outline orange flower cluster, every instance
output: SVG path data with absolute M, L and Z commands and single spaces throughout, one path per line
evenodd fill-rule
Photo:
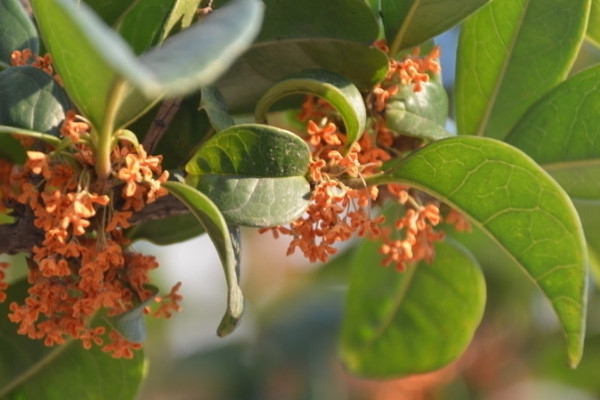
M 159 185 L 168 178 L 168 173 L 161 170 L 161 156 L 149 156 L 142 147 L 125 142 L 114 148 L 111 158 L 114 175 L 106 182 L 97 182 L 94 178 L 94 153 L 89 147 L 89 126 L 70 111 L 61 128 L 62 137 L 71 139 L 71 151 L 52 152 L 28 151 L 25 165 L 8 167 L 2 163 L 2 172 L 0 205 L 10 202 L 32 210 L 35 226 L 44 232 L 43 241 L 32 248 L 28 262 L 29 268 L 28 281 L 30 285 L 24 304 L 11 303 L 9 319 L 19 325 L 18 332 L 34 339 L 43 339 L 46 345 L 63 344 L 69 338 L 81 340 L 84 347 L 89 348 L 95 343 L 115 357 L 133 357 L 132 350 L 141 348 L 141 344 L 129 342 L 114 329 L 109 332 L 102 326 L 91 327 L 98 313 L 111 317 L 128 311 L 156 295 L 149 285 L 149 271 L 159 266 L 153 257 L 125 250 L 128 240 L 123 237 L 122 229 L 130 226 L 128 219 L 147 204 L 166 194 L 166 190 Z M 155 315 L 170 317 L 172 311 L 178 311 L 181 298 L 177 293 L 178 283 L 163 300 Z M 4 299 L 2 291 L 6 287 L 0 276 L 0 300 Z
M 44 71 L 50 75 L 62 86 L 63 84 L 60 76 L 56 74 L 52 65 L 52 60 L 51 55 L 47 53 L 43 56 L 36 55 L 29 49 L 25 49 L 21 51 L 17 50 L 12 52 L 10 60 L 12 66 L 19 66 L 30 65 L 38 68 Z
M 7 297 L 5 291 L 8 287 L 7 281 L 6 283 L 5 281 L 5 273 L 3 270 L 8 268 L 9 264 L 5 262 L 0 262 L 0 303 L 5 301 Z
M 346 135 L 339 130 L 335 110 L 324 100 L 307 95 L 297 118 L 306 122 L 307 141 L 311 148 L 311 160 L 309 168 L 309 179 L 313 188 L 309 206 L 305 214 L 286 227 L 264 228 L 260 232 L 271 231 L 276 238 L 281 234 L 293 236 L 287 252 L 289 256 L 298 249 L 312 262 L 319 261 L 326 262 L 337 250 L 334 246 L 335 242 L 346 241 L 355 235 L 382 241 L 380 252 L 384 255 L 383 266 L 393 264 L 399 270 L 404 270 L 407 264 L 424 260 L 431 262 L 434 255 L 434 242 L 443 239 L 444 233 L 433 230 L 442 220 L 439 203 L 407 187 L 393 184 L 387 185 L 382 191 L 376 186 L 367 186 L 364 178 L 379 172 L 384 162 L 407 151 L 415 150 L 422 144 L 410 138 L 399 137 L 385 127 L 385 107 L 390 98 L 398 92 L 399 85 L 412 85 L 415 92 L 422 90 L 422 83 L 429 80 L 428 72 L 439 73 L 439 50 L 437 46 L 428 56 L 419 59 L 417 52 L 401 61 L 390 60 L 390 70 L 386 79 L 372 90 L 365 100 L 372 104 L 369 125 L 357 143 L 346 146 Z M 403 206 L 405 214 L 393 223 L 394 230 L 384 226 L 385 218 L 381 215 L 371 218 L 371 203 L 380 202 L 387 198 L 393 198 Z M 468 229 L 468 223 L 458 212 L 451 210 L 447 222 L 455 223 L 458 229 Z M 375 44 L 389 53 L 383 41 Z

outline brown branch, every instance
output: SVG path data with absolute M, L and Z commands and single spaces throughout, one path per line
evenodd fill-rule
M 167 129 L 169 125 L 179 109 L 182 99 L 171 99 L 163 102 L 160 107 L 155 118 L 150 127 L 144 139 L 142 144 L 144 148 L 149 154 L 153 154 L 154 149 Z

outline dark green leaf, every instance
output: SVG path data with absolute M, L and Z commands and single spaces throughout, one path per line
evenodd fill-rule
M 366 124 L 366 110 L 362 96 L 356 87 L 352 83 L 341 76 L 324 70 L 311 70 L 292 75 L 279 82 L 269 89 L 260 100 L 256 106 L 255 117 L 258 123 L 267 123 L 267 114 L 270 107 L 279 100 L 293 94 L 302 93 L 316 95 L 326 100 L 337 110 L 345 124 L 346 146 L 350 147 L 361 136 Z
M 351 373 L 370 378 L 388 378 L 432 371 L 446 365 L 460 356 L 469 344 L 482 317 L 485 305 L 486 291 L 483 275 L 473 256 L 461 247 L 445 242 L 437 242 L 434 262 L 430 265 L 424 262 L 411 266 L 403 273 L 382 266 L 377 262 L 382 259 L 377 242 L 364 241 L 354 257 L 342 331 L 341 352 L 342 361 Z
M 234 126 L 220 132 L 205 143 L 186 166 L 186 170 L 189 174 L 188 181 L 207 195 L 216 203 L 228 222 L 237 225 L 260 226 L 272 226 L 286 223 L 298 217 L 307 208 L 310 195 L 310 185 L 303 175 L 307 172 L 310 155 L 308 145 L 293 133 L 265 125 L 247 124 Z
M 264 42 L 255 45 L 247 51 L 217 83 L 232 113 L 245 112 L 253 112 L 255 105 L 265 92 L 277 82 L 292 74 L 313 69 L 323 69 L 341 75 L 353 83 L 362 91 L 369 90 L 386 76 L 389 62 L 386 54 L 379 50 L 364 44 L 348 41 L 333 39 L 315 38 L 311 39 L 299 39 Z
M 138 3 L 148 1 L 146 0 L 84 0 L 107 25 L 115 26 L 127 11 L 133 7 Z
M 155 244 L 162 245 L 168 245 L 184 241 L 200 235 L 204 233 L 203 227 L 193 217 L 188 214 L 182 214 L 166 218 L 146 222 L 133 226 L 125 232 L 125 236 L 132 241 L 141 240 L 146 240 Z
M 456 117 L 459 134 L 483 135 L 501 139 L 505 137 L 528 108 L 544 94 L 567 76 L 584 37 L 589 8 L 589 0 L 505 0 L 494 1 L 466 21 L 462 28 L 458 52 L 456 90 Z
M 65 118 L 65 112 L 71 107 L 66 93 L 50 75 L 37 68 L 28 66 L 10 68 L 0 72 L 0 125 L 6 125 L 59 136 L 59 126 Z
M 239 284 L 239 244 L 235 229 L 232 233 L 217 206 L 205 195 L 194 188 L 182 183 L 169 181 L 162 184 L 167 190 L 189 208 L 191 212 L 202 225 L 214 244 L 219 256 L 224 270 L 226 282 L 228 287 L 227 308 L 217 331 L 219 336 L 225 336 L 234 330 L 243 312 L 243 296 Z
M 150 48 L 160 43 L 166 19 L 173 7 L 176 0 L 144 0 L 136 4 L 124 17 L 122 21 L 117 28 L 122 37 L 129 43 L 135 53 L 139 55 L 146 51 Z
M 448 102 L 447 95 L 444 89 L 440 84 L 433 82 L 422 83 L 422 89 L 419 93 L 413 91 L 412 85 L 401 85 L 398 94 L 390 98 L 386 105 L 386 127 L 398 134 L 422 138 L 428 140 L 436 140 L 453 135 L 444 129 L 448 113 Z
M 0 398 L 7 400 L 34 399 L 54 400 L 77 399 L 102 400 L 129 400 L 134 398 L 147 372 L 143 352 L 135 352 L 133 360 L 115 359 L 96 346 L 86 351 L 78 341 L 72 341 L 60 346 L 46 347 L 41 340 L 34 340 L 16 333 L 17 326 L 5 317 L 9 312 L 9 304 L 13 301 L 22 302 L 26 295 L 27 283 L 25 279 L 11 285 L 8 290 L 8 301 L 0 304 L 0 354 Z
M 456 137 L 437 141 L 417 151 L 401 161 L 393 171 L 367 180 L 369 184 L 376 183 L 394 182 L 415 187 L 435 196 L 459 210 L 492 237 L 524 270 L 537 284 L 552 303 L 566 336 L 569 365 L 576 366 L 582 356 L 586 306 L 587 274 L 587 253 L 581 225 L 576 211 L 563 189 L 525 154 L 507 144 L 490 139 L 474 137 Z
M 201 89 L 200 108 L 206 112 L 211 124 L 217 132 L 234 125 L 235 123 L 232 117 L 227 112 L 227 106 L 224 99 L 218 89 L 211 87 L 206 87 Z
M 18 50 L 29 49 L 36 55 L 39 50 L 39 46 L 38 35 L 34 25 L 25 11 L 22 6 L 20 0 L 0 0 L 0 69 L 3 63 L 10 66 L 10 57 L 13 51 Z
M 589 200 L 600 200 L 600 110 L 598 106 L 600 99 L 600 67 L 596 66 L 572 77 L 547 94 L 528 111 L 507 138 L 507 142 L 523 150 L 550 173 L 572 197 Z
M 352 0 L 315 0 L 293 1 L 265 0 L 265 14 L 262 29 L 257 39 L 257 42 L 276 41 L 288 39 L 321 38 L 330 38 L 348 40 L 366 43 L 372 42 L 377 39 L 379 31 L 378 25 L 374 15 L 366 4 L 360 1 Z
M 401 1 L 393 0 L 381 0 L 381 12 L 386 37 L 390 45 L 390 54 L 394 55 L 401 50 L 418 45 L 451 28 L 490 0 L 410 0 Z

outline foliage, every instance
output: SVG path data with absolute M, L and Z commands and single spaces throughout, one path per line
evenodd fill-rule
M 150 282 L 149 271 L 158 266 L 154 258 L 134 252 L 130 242 L 142 239 L 168 245 L 207 233 L 218 253 L 228 286 L 226 312 L 217 329 L 219 337 L 232 333 L 242 318 L 244 301 L 240 284 L 240 226 L 290 239 L 288 254 L 298 252 L 327 271 L 342 269 L 347 292 L 338 348 L 340 362 L 349 373 L 368 378 L 392 378 L 433 371 L 458 360 L 471 342 L 483 318 L 486 301 L 495 302 L 494 273 L 481 256 L 484 245 L 457 231 L 480 231 L 539 288 L 555 312 L 566 339 L 566 362 L 574 369 L 582 359 L 587 313 L 589 255 L 600 251 L 592 238 L 594 224 L 581 217 L 571 200 L 600 201 L 597 89 L 600 73 L 597 65 L 572 75 L 586 35 L 594 46 L 599 36 L 589 19 L 596 15 L 600 2 L 589 0 L 486 0 L 452 1 L 343 0 L 292 2 L 249 0 L 212 1 L 31 0 L 31 16 L 18 0 L 0 0 L 0 236 L 0 253 L 27 255 L 28 278 L 8 282 L 8 263 L 0 262 L 0 298 L 2 315 L 0 341 L 0 395 L 4 398 L 60 398 L 64 393 L 56 374 L 70 382 L 71 398 L 134 398 L 146 372 L 142 343 L 146 337 L 144 312 L 168 318 L 180 307 L 179 282 L 164 296 Z M 450 101 L 441 81 L 436 36 L 461 23 L 454 96 Z M 457 135 L 447 129 L 449 107 L 455 112 Z M 338 243 L 358 237 L 337 259 Z M 109 381 L 104 390 L 92 390 L 93 382 Z

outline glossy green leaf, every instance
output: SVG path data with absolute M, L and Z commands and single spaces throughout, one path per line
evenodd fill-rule
M 600 200 L 600 110 L 597 105 L 600 101 L 600 67 L 596 66 L 574 76 L 555 88 L 532 107 L 524 116 L 506 139 L 506 141 L 524 151 L 549 172 L 571 197 L 589 200 Z
M 256 121 L 260 123 L 267 123 L 267 114 L 271 106 L 279 100 L 292 94 L 303 93 L 319 96 L 330 103 L 337 111 L 344 122 L 347 141 L 346 146 L 350 146 L 359 139 L 366 125 L 366 110 L 362 96 L 356 87 L 352 83 L 341 76 L 324 70 L 311 70 L 292 75 L 277 83 L 266 92 L 256 105 L 255 114 Z
M 0 70 L 4 63 L 8 67 L 10 64 L 10 57 L 13 51 L 17 50 L 30 49 L 33 53 L 37 54 L 39 50 L 39 44 L 38 35 L 34 25 L 25 11 L 22 6 L 20 0 L 0 0 Z
M 359 90 L 368 91 L 386 76 L 389 62 L 386 54 L 365 44 L 337 39 L 313 38 L 309 39 L 293 39 L 258 43 L 251 47 L 216 84 L 223 95 L 232 113 L 253 112 L 257 102 L 268 89 L 287 76 L 307 70 L 322 69 L 341 75 L 356 85 Z
M 129 44 L 135 53 L 139 55 L 156 45 L 160 43 L 166 20 L 176 0 L 144 0 L 136 4 L 123 18 L 117 29 L 120 34 Z
M 125 231 L 125 236 L 132 241 L 145 240 L 158 245 L 167 245 L 181 242 L 199 236 L 205 232 L 202 226 L 193 217 L 188 214 L 182 214 L 166 218 L 148 221 L 134 226 Z
M 418 45 L 442 33 L 458 23 L 491 0 L 463 0 L 459 1 L 453 0 L 407 0 L 403 1 L 391 0 L 381 0 L 381 12 L 386 37 L 390 46 L 390 54 L 394 55 L 404 49 Z
M 11 285 L 8 290 L 9 300 L 0 304 L 0 343 L 0 396 L 4 400 L 36 399 L 53 400 L 78 399 L 101 400 L 129 400 L 135 397 L 146 374 L 146 365 L 143 353 L 139 351 L 135 352 L 133 359 L 116 359 L 96 346 L 88 350 L 84 349 L 79 341 L 71 341 L 61 346 L 46 347 L 41 340 L 33 340 L 16 332 L 18 326 L 5 317 L 9 312 L 9 304 L 13 301 L 21 301 L 25 298 L 28 285 L 25 279 Z
M 218 253 L 223 267 L 228 288 L 227 307 L 226 311 L 217 330 L 218 336 L 225 336 L 234 330 L 243 313 L 243 296 L 239 284 L 239 241 L 236 233 L 237 229 L 231 231 L 217 206 L 204 194 L 192 187 L 182 183 L 169 181 L 162 184 L 167 190 L 189 208 L 191 212 L 204 228 L 211 239 Z
M 507 144 L 492 139 L 473 137 L 456 137 L 437 141 L 415 152 L 401 161 L 393 171 L 368 179 L 367 183 L 380 183 L 393 182 L 412 186 L 434 195 L 457 209 L 488 234 L 513 258 L 536 283 L 551 302 L 566 335 L 569 364 L 575 367 L 582 356 L 586 308 L 587 272 L 587 254 L 580 220 L 570 200 L 558 184 L 552 179 L 532 160 L 523 153 Z
M 65 117 L 65 113 L 70 107 L 70 102 L 65 92 L 55 80 L 48 74 L 37 68 L 28 66 L 10 68 L 0 72 L 0 125 L 12 126 L 58 136 L 60 125 Z
M 380 264 L 382 257 L 378 250 L 380 243 L 366 241 L 360 246 L 351 265 L 352 269 L 341 336 L 341 360 L 351 373 L 370 378 L 396 378 L 411 374 L 427 372 L 443 367 L 460 356 L 469 344 L 481 320 L 485 306 L 486 292 L 484 277 L 475 259 L 464 249 L 447 242 L 437 242 L 436 255 L 432 265 L 424 262 L 409 267 L 406 272 L 398 272 L 391 268 L 383 268 Z
M 145 308 L 153 302 L 158 292 L 158 288 L 153 286 L 147 285 L 153 294 L 146 300 L 136 305 L 131 309 L 121 314 L 108 318 L 112 326 L 126 339 L 131 342 L 138 343 L 143 343 L 146 339 L 147 333 L 144 318 L 145 314 L 144 312 Z
M 84 0 L 107 25 L 115 26 L 119 21 L 127 12 L 129 10 L 135 6 L 136 4 L 145 2 L 148 0 Z
M 464 23 L 459 42 L 456 85 L 456 117 L 459 134 L 483 135 L 501 139 L 506 136 L 526 110 L 546 92 L 565 78 L 571 67 L 584 37 L 589 8 L 589 0 L 505 0 L 494 1 Z
M 600 18 L 600 0 L 591 0 L 591 9 L 589 18 L 589 22 L 587 28 L 587 38 L 593 42 L 596 47 L 600 47 L 600 26 L 597 22 Z
M 399 92 L 390 98 L 386 105 L 385 115 L 386 119 L 386 127 L 395 133 L 405 135 L 421 138 L 428 140 L 436 140 L 453 135 L 444 128 L 448 114 L 448 102 L 447 95 L 444 89 L 440 84 L 433 82 L 427 82 L 422 85 L 423 89 L 419 92 L 414 92 L 411 85 L 404 85 L 400 86 Z
M 246 124 L 234 126 L 220 132 L 205 143 L 186 166 L 186 170 L 189 174 L 187 181 L 209 196 L 217 205 L 230 224 L 262 227 L 284 224 L 298 217 L 307 208 L 310 195 L 310 186 L 304 176 L 307 171 L 310 158 L 309 146 L 296 135 L 286 130 L 258 124 Z
M 213 87 L 206 87 L 201 89 L 200 108 L 205 111 L 211 124 L 217 132 L 232 126 L 235 124 L 234 120 L 227 112 L 227 106 L 224 99 L 219 90 Z
M 262 4 L 257 0 L 237 0 L 210 15 L 202 22 L 169 39 L 161 47 L 152 49 L 137 59 L 123 39 L 100 21 L 98 17 L 82 4 L 76 7 L 71 0 L 58 0 L 51 2 L 32 0 L 38 22 L 70 96 L 97 129 L 110 130 L 119 126 L 119 121 L 128 121 L 136 116 L 154 100 L 162 95 L 179 96 L 192 92 L 214 81 L 247 47 L 258 32 L 262 11 Z M 127 100 L 126 107 L 130 115 L 110 115 L 117 112 L 123 96 Z M 126 96 L 133 86 L 147 96 Z M 123 87 L 118 82 L 125 82 Z
M 318 0 L 290 1 L 265 0 L 265 13 L 263 26 L 256 41 L 261 42 L 303 38 L 332 38 L 367 43 L 372 42 L 378 38 L 379 28 L 377 22 L 368 6 L 364 2 L 352 0 L 330 0 L 326 1 Z

